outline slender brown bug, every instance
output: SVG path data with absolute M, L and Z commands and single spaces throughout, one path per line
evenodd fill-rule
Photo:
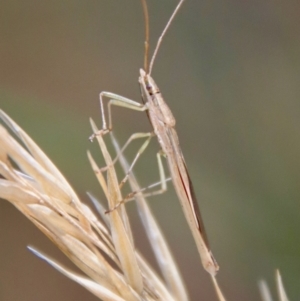
M 146 27 L 145 56 L 144 69 L 140 69 L 139 81 L 143 104 L 116 94 L 104 91 L 100 93 L 100 103 L 102 118 L 102 129 L 97 135 L 103 135 L 112 130 L 111 105 L 120 106 L 139 111 L 146 111 L 153 129 L 153 133 L 137 133 L 132 135 L 122 149 L 122 151 L 127 147 L 132 140 L 139 138 L 147 138 L 146 142 L 142 146 L 129 170 L 129 173 L 137 159 L 146 147 L 153 135 L 156 135 L 162 150 L 158 154 L 158 160 L 162 187 L 159 192 L 166 190 L 166 180 L 163 169 L 161 159 L 162 154 L 166 157 L 170 172 L 172 181 L 199 252 L 203 266 L 212 276 L 216 275 L 219 267 L 211 252 L 193 187 L 181 149 L 179 144 L 179 140 L 175 128 L 175 119 L 170 109 L 164 100 L 159 89 L 151 75 L 152 70 L 155 58 L 163 38 L 174 18 L 184 1 L 182 0 L 178 4 L 164 29 L 158 41 L 149 65 L 148 64 L 149 26 L 146 0 L 142 0 L 144 10 Z M 108 105 L 109 126 L 107 126 L 103 105 L 103 98 L 109 98 Z

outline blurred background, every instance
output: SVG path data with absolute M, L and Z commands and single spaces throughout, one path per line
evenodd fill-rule
M 159 52 L 152 74 L 176 117 L 178 134 L 199 202 L 213 252 L 220 266 L 218 280 L 228 300 L 260 300 L 257 281 L 264 277 L 275 294 L 274 270 L 280 268 L 290 300 L 300 300 L 300 201 L 300 83 L 300 1 L 242 1 L 190 0 L 185 3 L 170 29 Z M 92 116 L 100 128 L 101 120 L 98 96 L 100 91 L 111 91 L 140 101 L 140 95 L 137 82 L 139 68 L 143 67 L 144 22 L 140 1 L 125 0 L 101 1 L 62 1 L 14 0 L 1 2 L 0 15 L 0 106 L 38 143 L 65 175 L 84 201 L 88 202 L 85 192 L 90 191 L 104 201 L 104 197 L 87 160 L 86 150 L 90 149 L 101 167 L 104 163 L 96 143 L 91 144 L 88 140 L 91 130 L 87 119 Z M 30 245 L 69 265 L 62 254 L 14 208 L 5 201 L 0 202 L 0 300 L 97 300 L 94 296 L 55 271 L 28 251 L 25 246 Z M 207 273 L 203 270 L 173 187 L 169 185 L 169 190 L 166 194 L 148 199 L 175 254 L 192 300 L 217 300 Z M 132 132 L 150 131 L 150 126 L 145 114 L 120 108 L 113 108 L 114 132 L 122 145 Z M 174 0 L 155 1 L 149 0 L 151 43 L 151 50 L 178 1 Z M 135 168 L 142 187 L 159 180 L 155 154 L 160 148 L 154 138 L 151 145 Z M 150 261 L 154 260 L 133 204 L 127 204 L 135 230 L 135 243 Z M 131 159 L 142 141 L 133 144 L 126 154 Z

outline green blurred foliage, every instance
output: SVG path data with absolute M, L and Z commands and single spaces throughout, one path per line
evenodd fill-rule
M 219 281 L 228 300 L 258 300 L 257 280 L 262 277 L 273 283 L 274 268 L 279 268 L 291 300 L 299 300 L 300 243 L 299 239 L 300 159 L 300 87 L 299 83 L 300 65 L 300 30 L 299 3 L 295 1 L 186 1 L 162 44 L 152 73 L 177 119 L 177 128 L 184 153 L 200 203 L 213 251 L 221 267 Z M 84 200 L 86 189 L 103 198 L 86 158 L 86 150 L 91 148 L 100 165 L 104 163 L 95 144 L 89 144 L 90 131 L 88 119 L 91 115 L 100 127 L 101 123 L 98 95 L 102 89 L 140 100 L 137 83 L 138 71 L 143 63 L 144 21 L 139 1 L 60 1 L 15 0 L 2 3 L 0 13 L 0 106 L 31 135 L 63 172 Z M 50 299 L 69 300 L 84 298 L 89 301 L 96 299 L 40 262 L 25 250 L 25 245 L 31 243 L 46 251 L 52 246 L 11 208 L 2 201 L 0 213 L 2 244 L 0 254 L 0 300 L 46 300 Z M 206 274 L 202 269 L 174 192 L 171 187 L 169 192 L 150 201 L 173 248 L 183 272 L 192 299 L 215 300 L 214 292 Z M 146 115 L 117 108 L 113 110 L 115 133 L 122 143 L 132 132 L 150 130 Z M 149 1 L 152 49 L 177 1 Z M 155 154 L 159 147 L 154 141 L 137 166 L 137 173 L 144 186 L 157 180 Z M 136 244 L 150 256 L 143 232 L 136 234 Z M 127 204 L 133 216 L 133 226 L 138 224 L 133 205 Z M 128 155 L 132 157 L 139 144 L 135 144 Z

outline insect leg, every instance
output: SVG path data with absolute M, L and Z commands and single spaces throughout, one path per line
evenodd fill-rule
M 148 109 L 145 105 L 122 96 L 109 92 L 102 91 L 99 96 L 101 112 L 103 125 L 102 124 L 102 129 L 107 130 L 111 130 L 112 128 L 111 107 L 111 105 L 114 105 L 119 106 L 138 111 L 144 111 Z M 109 99 L 108 106 L 108 110 L 109 126 L 107 129 L 107 127 L 104 110 L 103 105 L 103 101 L 104 97 Z
M 143 189 L 144 190 L 149 189 L 155 186 L 160 185 L 161 185 L 161 188 L 158 190 L 144 194 L 144 197 L 157 195 L 166 192 L 167 188 L 167 181 L 171 180 L 171 178 L 166 178 L 165 173 L 161 158 L 165 154 L 161 151 L 160 150 L 157 154 L 157 158 L 158 166 L 159 171 L 160 181 L 149 186 Z
M 113 211 L 120 206 L 120 205 L 128 202 L 134 200 L 136 194 L 141 193 L 143 193 L 143 197 L 152 196 L 164 193 L 167 189 L 167 185 L 166 183 L 172 179 L 170 178 L 166 178 L 164 169 L 161 158 L 164 154 L 161 151 L 157 153 L 158 167 L 159 169 L 160 181 L 155 183 L 136 191 L 134 191 L 130 193 L 121 201 L 113 208 L 112 208 L 104 213 L 109 213 Z M 132 168 L 136 160 L 133 160 L 132 164 L 130 166 L 124 179 L 120 182 L 120 187 L 122 187 L 124 183 L 129 179 L 127 178 L 131 175 Z M 161 188 L 158 190 L 144 194 L 143 192 L 154 187 L 159 186 L 157 185 L 161 185 Z M 149 137 L 139 150 L 145 151 L 144 150 L 148 144 L 148 139 L 150 142 L 151 137 Z M 134 157 L 138 159 L 138 156 Z
M 108 133 L 108 132 L 112 130 L 111 104 L 112 105 L 114 105 L 119 106 L 138 111 L 143 111 L 147 110 L 147 106 L 145 105 L 130 99 L 111 92 L 102 91 L 99 95 L 100 106 L 102 121 L 102 129 L 98 131 L 98 132 L 91 135 L 89 139 L 92 141 L 95 137 L 97 135 L 104 135 Z M 104 98 L 109 98 L 108 105 L 108 113 L 109 125 L 107 128 L 107 123 L 105 113 L 103 102 Z
M 149 140 L 150 142 L 150 140 L 154 134 L 151 132 L 147 132 L 149 133 L 135 133 L 131 135 L 124 145 L 117 153 L 116 157 L 112 160 L 112 164 L 114 165 L 122 154 L 123 154 L 125 150 L 133 140 L 143 138 L 148 138 L 143 144 L 137 154 L 139 156 L 144 144 L 145 143 Z M 101 168 L 101 170 L 102 172 L 106 171 L 109 167 L 110 166 L 108 166 Z M 146 146 L 144 147 L 146 148 L 149 142 L 148 142 Z M 135 161 L 138 159 L 136 158 L 133 160 Z M 143 149 L 142 152 L 144 151 Z
M 129 176 L 132 171 L 133 168 L 138 159 L 145 150 L 149 144 L 151 139 L 154 135 L 153 131 L 149 133 L 136 133 L 134 134 L 129 138 L 128 142 L 131 142 L 134 139 L 146 137 L 148 136 L 147 140 L 144 142 L 138 151 L 126 174 L 124 178 L 120 183 L 119 185 L 120 189 L 121 189 L 128 179 Z M 125 144 L 121 151 L 122 154 L 122 151 L 126 145 L 127 144 Z M 120 156 L 120 154 L 119 152 L 116 159 Z M 132 137 L 134 138 L 132 139 L 131 139 Z M 130 139 L 131 141 L 129 141 Z

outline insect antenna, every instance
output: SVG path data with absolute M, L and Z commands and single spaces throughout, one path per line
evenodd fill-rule
M 149 16 L 147 4 L 146 0 L 141 0 L 143 8 L 145 23 L 145 33 L 144 52 L 144 69 L 147 75 L 149 70 L 148 71 L 149 66 L 148 62 L 149 46 Z
M 155 59 L 160 46 L 163 39 L 174 18 L 182 5 L 184 1 L 185 0 L 180 0 L 169 20 L 166 25 L 163 31 L 158 40 L 152 57 L 150 63 L 149 68 L 149 72 L 146 71 L 146 73 L 150 75 L 151 74 L 154 62 Z M 145 22 L 146 20 L 146 15 L 145 17 Z M 145 2 L 145 0 L 142 1 Z M 149 35 L 149 30 L 148 33 Z

